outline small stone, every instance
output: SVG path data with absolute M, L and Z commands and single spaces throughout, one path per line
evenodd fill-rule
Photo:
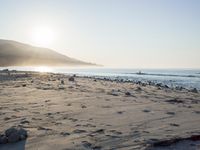
M 171 115 L 175 115 L 175 112 L 168 112 L 165 114 Z
M 142 111 L 147 113 L 152 111 L 148 109 L 145 109 Z
M 71 134 L 67 132 L 61 132 L 60 134 L 63 136 L 69 136 Z
M 64 84 L 64 80 L 61 80 L 61 84 Z
M 142 90 L 141 87 L 137 87 L 136 90 L 137 91 L 141 91 Z
M 131 96 L 131 93 L 130 92 L 126 92 L 125 95 L 127 96 Z
M 68 80 L 73 82 L 74 81 L 75 81 L 74 77 L 69 77 L 69 79 Z
M 88 108 L 84 105 L 82 105 L 81 108 Z

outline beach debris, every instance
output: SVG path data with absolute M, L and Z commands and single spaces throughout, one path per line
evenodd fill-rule
M 68 80 L 74 82 L 75 80 L 73 76 L 71 78 L 70 76 Z
M 22 128 L 12 127 L 8 129 L 7 129 L 4 134 L 1 134 L 0 137 L 0 144 L 13 143 L 23 140 L 25 140 L 28 136 L 27 131 L 24 129 Z
M 190 90 L 190 92 L 197 93 L 198 93 L 198 90 L 195 88 L 194 88 Z

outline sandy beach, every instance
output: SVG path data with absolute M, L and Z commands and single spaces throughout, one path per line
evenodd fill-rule
M 68 75 L 48 73 L 30 72 L 11 72 L 9 73 L 0 71 L 0 132 L 2 133 L 7 129 L 13 126 L 22 128 L 28 131 L 28 139 L 19 142 L 13 143 L 0 144 L 0 150 L 57 150 L 113 150 L 117 149 L 121 150 L 144 149 L 159 149 L 163 150 L 172 149 L 193 149 L 195 150 L 200 149 L 200 92 L 190 91 L 186 89 L 181 89 L 177 90 L 166 87 L 136 84 L 132 82 L 124 82 L 104 80 L 82 77 L 76 77 L 72 78 Z

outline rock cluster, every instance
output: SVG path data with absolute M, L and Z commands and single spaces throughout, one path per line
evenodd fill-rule
M 6 133 L 0 134 L 0 144 L 13 143 L 23 140 L 25 140 L 28 136 L 27 131 L 25 129 L 21 128 L 12 127 L 8 129 L 4 132 Z

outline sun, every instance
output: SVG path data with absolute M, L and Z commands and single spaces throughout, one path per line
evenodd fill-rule
M 52 27 L 46 26 L 36 26 L 38 27 L 34 27 L 31 32 L 31 36 L 32 42 L 34 45 L 44 47 L 48 47 L 54 42 L 55 38 L 55 33 Z

